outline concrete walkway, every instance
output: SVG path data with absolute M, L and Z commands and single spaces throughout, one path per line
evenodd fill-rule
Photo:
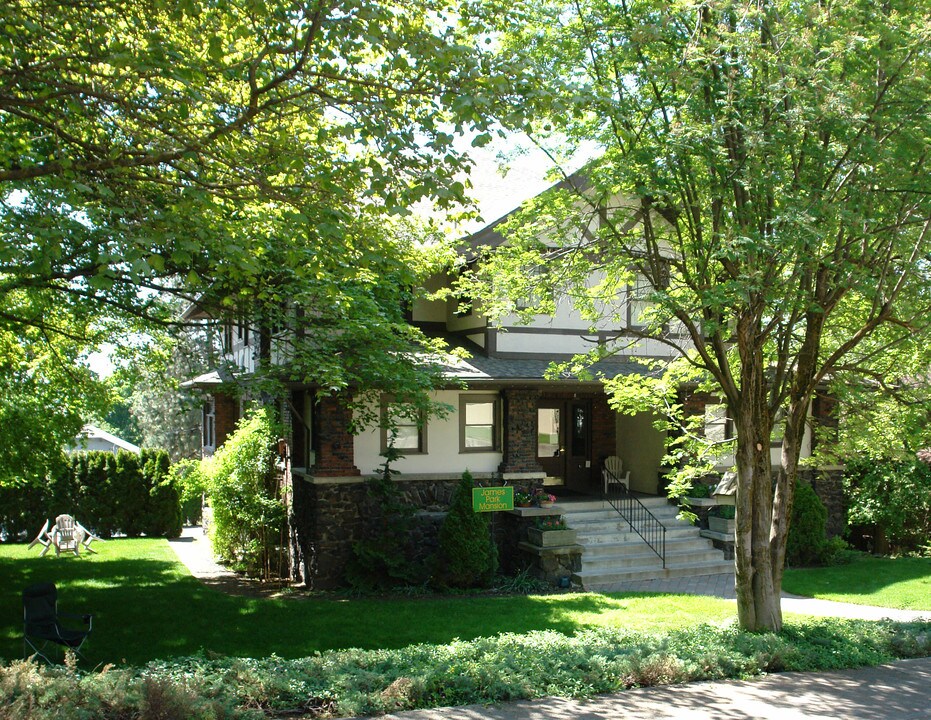
M 384 716 L 385 720 L 756 720 L 926 720 L 931 719 L 931 658 L 898 662 L 877 667 L 825 673 L 780 673 L 749 681 L 714 682 L 635 689 L 618 694 L 598 696 L 589 700 L 553 698 L 505 703 L 493 706 L 467 706 L 405 712 Z
M 184 527 L 179 538 L 169 539 L 169 544 L 179 559 L 189 570 L 192 574 L 206 585 L 231 595 L 254 597 L 272 597 L 279 592 L 279 588 L 251 580 L 235 573 L 215 561 L 209 539 L 201 527 Z

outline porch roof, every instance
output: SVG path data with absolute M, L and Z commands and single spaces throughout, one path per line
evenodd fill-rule
M 522 359 L 489 357 L 477 354 L 469 359 L 451 359 L 445 364 L 444 375 L 449 378 L 473 384 L 479 384 L 509 382 L 555 382 L 546 376 L 551 364 L 558 359 Z M 601 361 L 589 367 L 584 377 L 571 373 L 565 373 L 557 380 L 575 384 L 579 383 L 597 385 L 601 384 L 601 378 L 611 379 L 617 377 L 638 374 L 646 375 L 655 372 L 650 368 L 633 360 L 625 361 Z

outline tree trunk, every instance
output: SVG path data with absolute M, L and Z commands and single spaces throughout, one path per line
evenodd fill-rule
M 769 408 L 765 368 L 757 332 L 758 322 L 754 317 L 743 317 L 738 322 L 737 334 L 738 348 L 741 355 L 740 390 L 734 398 L 732 410 L 737 432 L 736 466 L 738 475 L 735 559 L 738 618 L 741 628 L 752 631 L 779 631 L 782 626 L 780 588 L 775 586 L 771 552 L 772 506 L 772 468 L 770 456 L 772 421 Z

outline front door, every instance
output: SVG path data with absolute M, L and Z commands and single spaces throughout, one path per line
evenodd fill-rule
M 538 429 L 537 460 L 547 474 L 546 485 L 561 485 L 582 491 L 588 490 L 591 478 L 591 401 L 583 399 L 540 399 L 538 406 Z

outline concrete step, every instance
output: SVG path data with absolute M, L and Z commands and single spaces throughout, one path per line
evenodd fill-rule
M 699 536 L 699 528 L 677 518 L 680 509 L 667 502 L 665 498 L 645 497 L 640 500 L 665 529 L 666 553 L 665 569 L 660 558 L 610 505 L 600 500 L 571 500 L 558 503 L 569 526 L 578 531 L 578 542 L 585 548 L 580 571 L 572 578 L 588 590 L 636 581 L 733 572 L 733 562 L 724 560 L 723 553 L 715 549 L 709 539 Z M 634 522 L 647 534 L 653 522 Z
M 573 582 L 580 584 L 584 589 L 597 591 L 601 586 L 610 586 L 620 583 L 701 575 L 732 573 L 734 569 L 733 562 L 721 560 L 712 562 L 688 563 L 679 565 L 667 562 L 667 567 L 663 568 L 661 563 L 657 557 L 655 564 L 649 567 L 616 570 L 611 572 L 583 569 L 572 576 Z
M 655 567 L 660 558 L 648 548 L 647 550 L 623 555 L 603 556 L 584 560 L 581 570 L 585 572 L 596 572 L 607 573 Z M 666 565 L 678 567 L 694 564 L 718 563 L 722 561 L 722 555 L 719 551 L 711 550 L 688 552 L 666 556 Z
M 642 553 L 655 555 L 648 545 L 642 541 L 637 542 L 609 543 L 589 545 L 584 545 L 583 562 L 599 560 L 608 557 L 624 557 Z M 715 557 L 720 557 L 721 552 L 713 547 L 711 543 L 703 539 L 699 541 L 684 540 L 674 543 L 666 543 L 666 557 L 675 557 L 700 553 L 716 553 Z

